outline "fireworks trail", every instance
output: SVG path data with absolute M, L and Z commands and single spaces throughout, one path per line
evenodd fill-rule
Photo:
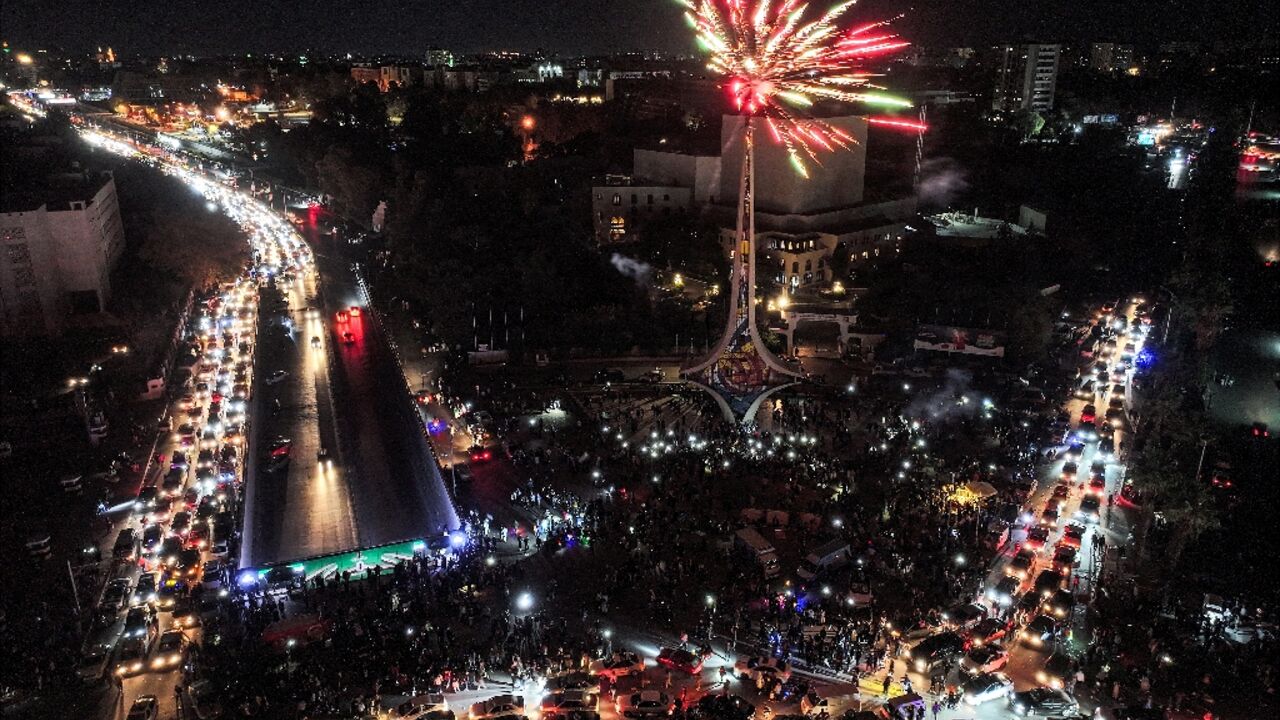
M 677 0 L 687 8 L 685 17 L 697 34 L 698 45 L 711 56 L 707 68 L 726 79 L 726 86 L 736 110 L 745 115 L 762 117 L 772 140 L 785 146 L 797 172 L 807 177 L 806 159 L 817 162 L 817 152 L 850 146 L 855 139 L 830 123 L 804 115 L 805 110 L 821 99 L 896 108 L 909 107 L 910 102 L 885 93 L 873 82 L 877 75 L 867 69 L 869 60 L 909 45 L 885 29 L 890 21 L 877 21 L 842 30 L 838 24 L 857 0 L 846 0 L 820 15 L 809 13 L 808 3 L 801 0 Z M 921 130 L 923 126 L 890 118 L 872 118 L 874 124 Z

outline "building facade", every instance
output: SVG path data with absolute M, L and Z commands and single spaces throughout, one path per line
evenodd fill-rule
M 1103 43 L 1090 43 L 1088 63 L 1090 69 L 1103 73 L 1126 72 L 1135 67 L 1134 58 L 1134 47 L 1129 45 L 1105 42 Z
M 1056 86 L 1063 48 L 1057 44 L 1028 44 L 1019 46 L 1007 45 L 997 49 L 997 72 L 992 104 L 992 110 L 1008 112 L 1023 110 L 1043 112 L 1053 109 L 1055 102 Z
M 617 243 L 638 240 L 645 222 L 659 216 L 668 216 L 674 213 L 688 211 L 691 206 L 692 192 L 690 188 L 673 185 L 658 184 L 651 180 L 626 175 L 611 175 L 605 177 L 605 183 L 592 188 L 593 227 L 596 240 L 601 244 Z
M 81 178 L 52 192 L 58 199 L 17 202 L 0 214 L 0 327 L 5 335 L 54 335 L 62 331 L 69 316 L 102 312 L 110 298 L 110 274 L 124 248 L 124 237 L 114 180 L 106 174 Z
M 372 83 L 376 84 L 381 92 L 388 92 L 393 86 L 404 87 L 415 84 L 415 78 L 423 73 L 421 69 L 407 66 L 353 66 L 350 71 L 351 78 L 358 84 Z

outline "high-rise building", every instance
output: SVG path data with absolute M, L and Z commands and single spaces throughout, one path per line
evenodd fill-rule
M 427 65 L 433 67 L 453 67 L 455 63 L 455 58 L 452 52 L 448 50 L 436 48 L 432 48 L 427 51 L 426 55 Z
M 1130 45 L 1107 42 L 1103 43 L 1091 43 L 1089 50 L 1089 67 L 1094 70 L 1106 73 L 1127 71 L 1134 65 L 1134 47 Z
M 999 58 L 992 108 L 1001 111 L 1030 110 L 1041 112 L 1053 109 L 1062 47 L 1057 44 L 1028 44 L 1019 46 L 1009 45 L 998 47 Z
M 60 332 L 69 316 L 102 312 L 110 296 L 109 274 L 123 251 L 123 230 L 114 181 L 109 173 L 53 178 L 48 187 L 6 197 L 0 217 L 0 335 L 52 335 Z

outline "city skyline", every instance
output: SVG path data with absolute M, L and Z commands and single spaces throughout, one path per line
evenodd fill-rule
M 526 51 L 541 49 L 563 54 L 597 54 L 640 48 L 671 52 L 694 52 L 695 45 L 687 33 L 680 32 L 682 7 L 672 0 L 644 0 L 640 2 L 570 0 L 530 3 L 483 0 L 446 4 L 399 0 L 372 6 L 321 0 L 307 4 L 312 10 L 299 14 L 295 3 L 231 1 L 214 5 L 141 1 L 132 16 L 102 23 L 100 4 L 89 0 L 37 1 L 5 4 L 0 12 L 5 38 L 13 47 L 59 47 L 74 51 L 109 45 L 129 53 L 212 55 L 245 52 L 291 52 L 309 50 L 325 53 L 410 54 L 435 46 L 465 53 L 504 49 Z M 962 5 L 931 0 L 913 3 L 874 0 L 859 4 L 860 11 L 880 16 L 904 15 L 896 26 L 916 44 L 976 44 L 1022 39 L 1069 42 L 1096 39 L 1143 43 L 1159 39 L 1260 41 L 1274 34 L 1280 21 L 1267 14 L 1261 0 L 1232 0 L 1214 4 L 1137 2 L 1120 6 L 1096 0 L 1072 4 L 1045 16 L 1029 8 L 1006 8 L 994 0 L 970 0 Z M 993 18 L 988 23 L 972 23 L 974 16 Z

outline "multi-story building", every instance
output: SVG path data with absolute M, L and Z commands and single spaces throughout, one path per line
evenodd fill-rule
M 691 206 L 691 190 L 686 187 L 660 184 L 653 180 L 636 176 L 607 175 L 603 185 L 592 187 L 593 223 L 596 240 L 602 244 L 632 241 L 640 238 L 644 222 L 657 216 L 687 211 Z
M 864 186 L 867 133 L 866 118 L 851 116 L 825 119 L 857 140 L 848 147 L 823 157 L 822 164 L 810 164 L 808 179 L 795 174 L 786 148 L 768 141 L 757 143 L 755 154 L 757 247 L 771 259 L 758 266 L 778 282 L 794 289 L 831 280 L 828 259 L 841 246 L 852 261 L 869 261 L 885 252 L 895 252 L 907 221 L 915 214 L 915 196 L 867 199 Z M 721 239 L 727 249 L 732 246 L 743 148 L 741 116 L 723 116 L 719 155 L 702 155 L 667 151 L 635 150 L 633 176 L 614 176 L 592 189 L 594 234 L 600 244 L 637 239 L 647 218 L 686 209 L 713 218 L 722 224 Z
M 358 84 L 375 83 L 381 92 L 388 92 L 393 86 L 404 87 L 415 84 L 415 77 L 422 75 L 421 69 L 407 66 L 353 66 L 350 72 L 352 79 Z
M 1090 43 L 1088 65 L 1091 69 L 1104 73 L 1125 72 L 1134 66 L 1134 49 L 1132 45 L 1105 42 L 1101 43 Z
M 1056 87 L 1062 48 L 1057 44 L 1030 44 L 1021 46 L 1009 45 L 998 47 L 997 76 L 991 109 L 999 111 L 1032 110 L 1039 112 L 1050 110 L 1054 107 Z
M 455 57 L 451 51 L 437 48 L 432 48 L 427 51 L 426 55 L 427 65 L 434 67 L 453 67 L 455 63 Z
M 124 236 L 114 181 L 110 174 L 52 177 L 49 187 L 6 198 L 0 218 L 0 332 L 5 335 L 58 334 L 71 316 L 101 312 L 110 298 L 110 273 L 123 251 Z

